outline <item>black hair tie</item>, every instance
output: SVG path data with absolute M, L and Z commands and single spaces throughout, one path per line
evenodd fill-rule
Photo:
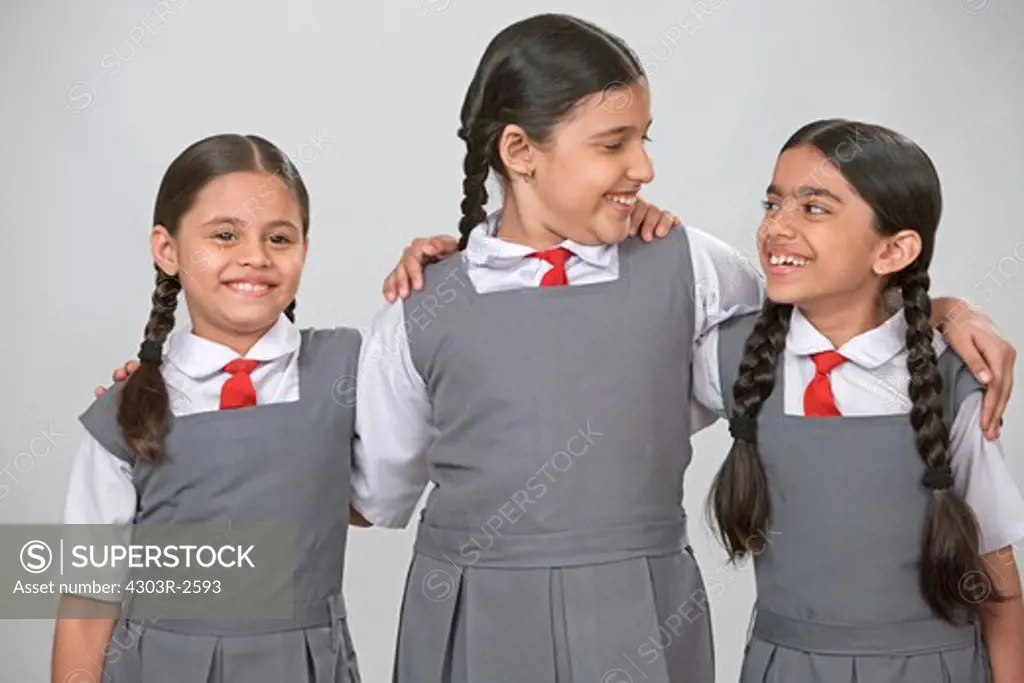
M 730 419 L 729 424 L 729 432 L 734 438 L 752 443 L 756 443 L 757 437 L 757 422 L 756 418 L 738 416 Z
M 142 341 L 138 355 L 140 362 L 145 363 L 159 365 L 162 361 L 162 345 L 156 342 L 149 340 Z
M 929 467 L 926 470 L 922 479 L 924 486 L 934 491 L 950 489 L 954 484 L 954 479 L 950 467 L 941 468 Z

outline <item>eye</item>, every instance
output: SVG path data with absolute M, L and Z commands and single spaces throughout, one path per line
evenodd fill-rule
M 621 151 L 623 144 L 622 142 L 615 142 L 617 143 L 612 143 L 604 145 L 605 149 L 609 151 L 614 152 Z
M 771 199 L 764 199 L 761 203 L 764 210 L 768 212 L 778 210 L 779 206 L 778 202 Z
M 272 234 L 269 239 L 272 244 L 283 245 L 292 243 L 291 239 L 288 235 L 284 234 Z
M 214 234 L 213 238 L 217 240 L 226 242 L 234 240 L 237 236 L 231 231 L 221 231 Z
M 648 134 L 646 134 L 642 136 L 643 141 L 648 143 L 653 141 L 652 137 Z
M 812 204 L 814 203 L 806 205 L 805 209 L 809 214 L 814 215 L 828 215 L 830 212 L 824 207 L 818 204 Z

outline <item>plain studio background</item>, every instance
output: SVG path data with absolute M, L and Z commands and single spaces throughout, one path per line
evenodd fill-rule
M 543 10 L 577 13 L 623 36 L 641 56 L 653 81 L 655 181 L 645 195 L 751 254 L 763 196 L 779 146 L 799 125 L 818 117 L 845 116 L 887 124 L 915 138 L 933 157 L 944 181 L 945 211 L 934 266 L 934 292 L 970 296 L 995 317 L 1008 338 L 1024 344 L 1020 302 L 1024 273 L 1024 237 L 1017 208 L 1024 177 L 1024 6 L 1015 0 L 869 0 L 858 2 L 719 0 L 684 2 L 397 0 L 358 3 L 144 0 L 99 4 L 5 1 L 0 16 L 2 154 L 0 184 L 7 244 L 0 280 L 7 330 L 0 338 L 5 385 L 0 457 L 0 521 L 48 523 L 60 520 L 71 461 L 82 433 L 76 418 L 92 399 L 92 388 L 137 351 L 154 281 L 146 243 L 157 185 L 166 165 L 187 143 L 218 131 L 257 132 L 277 143 L 299 164 L 312 196 L 311 250 L 296 313 L 303 326 L 365 325 L 383 304 L 380 282 L 411 237 L 457 230 L 464 149 L 455 136 L 461 100 L 487 40 L 510 22 Z M 413 529 L 352 531 L 346 585 L 351 624 L 366 681 L 388 681 L 402 587 L 413 540 Z M 693 541 L 708 580 L 722 681 L 736 679 L 753 595 L 749 569 L 729 569 L 699 516 L 710 480 L 727 448 L 726 430 L 719 425 L 695 438 L 696 459 L 686 483 Z M 52 621 L 0 622 L 1 679 L 43 681 L 48 668 Z M 1024 482 L 1020 401 L 1008 411 L 1005 447 L 1018 481 Z M 682 617 L 701 607 L 681 604 Z M 622 653 L 635 659 L 640 642 Z

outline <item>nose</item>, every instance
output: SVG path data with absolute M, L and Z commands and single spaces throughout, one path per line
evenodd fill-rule
M 780 207 L 765 218 L 763 225 L 766 237 L 772 237 L 793 238 L 796 234 L 795 224 L 796 216 L 795 212 L 800 210 L 796 202 L 785 200 Z
M 646 148 L 640 145 L 636 154 L 630 156 L 630 167 L 627 174 L 631 181 L 643 184 L 647 184 L 653 181 L 655 174 L 652 160 Z
M 267 253 L 266 245 L 255 230 L 249 229 L 242 242 L 239 246 L 239 265 L 261 268 L 266 267 L 270 264 L 270 259 Z

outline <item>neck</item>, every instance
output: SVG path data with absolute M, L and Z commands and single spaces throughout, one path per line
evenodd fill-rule
M 246 355 L 259 340 L 272 328 L 276 321 L 257 329 L 249 330 L 229 330 L 204 320 L 200 316 L 192 317 L 192 334 L 232 349 L 241 356 Z
M 544 250 L 554 247 L 563 242 L 565 238 L 553 230 L 543 218 L 540 207 L 532 206 L 517 201 L 510 188 L 506 188 L 505 196 L 506 200 L 503 206 L 501 218 L 497 228 L 496 234 L 500 239 L 510 242 L 524 245 L 537 250 Z
M 880 297 L 859 297 L 853 300 L 839 301 L 831 299 L 796 304 L 810 323 L 837 348 L 859 335 L 877 327 L 890 317 Z

